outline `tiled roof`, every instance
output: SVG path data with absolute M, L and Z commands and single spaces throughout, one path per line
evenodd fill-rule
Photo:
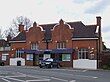
M 10 41 L 25 41 L 26 39 L 26 33 L 27 32 L 23 31 L 21 32 L 15 37 Z
M 53 29 L 53 27 L 57 24 L 48 24 L 44 25 L 40 25 L 43 29 L 44 30 L 45 30 L 44 35 L 44 37 L 45 35 L 44 40 L 51 40 L 52 34 L 51 33 L 51 29 Z
M 96 25 L 86 25 L 88 26 L 85 25 L 81 22 L 72 22 L 68 23 L 73 29 L 74 27 L 73 38 L 96 38 L 97 37 L 95 31 L 96 33 Z
M 74 28 L 73 34 L 73 38 L 97 38 L 98 37 L 96 31 L 97 26 L 95 25 L 85 25 L 80 21 L 76 22 L 65 22 L 68 24 L 73 28 Z M 51 31 L 53 28 L 57 23 L 53 24 L 48 24 L 38 25 L 41 26 L 43 28 L 44 32 L 44 37 L 45 35 L 44 40 L 51 40 L 52 35 Z M 22 41 L 26 40 L 26 34 L 24 30 L 23 32 L 19 33 L 16 37 L 11 40 L 13 41 Z
M 97 29 L 96 25 L 85 25 L 80 21 L 76 22 L 67 22 L 67 24 L 69 24 L 73 29 L 74 27 L 73 38 L 97 38 L 97 34 L 95 33 L 96 31 L 96 27 Z M 51 39 L 51 29 L 53 29 L 53 27 L 57 24 L 47 24 L 45 25 L 41 25 L 45 31 L 45 39 Z
M 90 37 L 93 38 L 97 38 L 98 37 L 98 33 L 96 33 L 97 27 L 97 25 L 86 25 L 87 29 L 87 31 Z
M 0 39 L 0 47 L 4 47 L 9 46 L 9 43 L 3 39 Z

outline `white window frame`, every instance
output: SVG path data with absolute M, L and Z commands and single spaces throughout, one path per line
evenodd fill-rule
M 6 53 L 3 53 L 2 56 L 2 60 L 5 61 L 7 60 L 7 56 L 10 54 Z
M 18 50 L 16 50 L 16 56 L 14 57 L 19 58 L 23 57 L 22 56 L 22 53 Z
M 38 48 L 38 43 L 31 43 L 31 50 L 37 50 Z
M 89 53 L 88 49 L 84 48 L 82 48 L 78 50 L 78 59 L 88 59 L 88 53 L 89 55 L 88 51 Z
M 57 42 L 57 49 L 60 48 L 66 48 L 66 42 Z

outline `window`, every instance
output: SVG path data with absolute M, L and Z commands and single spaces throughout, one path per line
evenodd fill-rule
M 62 54 L 62 61 L 70 61 L 71 57 L 70 58 L 70 54 Z
M 18 58 L 21 58 L 22 56 L 22 54 L 20 50 L 17 50 L 16 52 L 16 56 L 14 57 Z
M 57 48 L 66 48 L 66 42 L 57 42 Z
M 83 49 L 79 49 L 78 52 L 78 59 L 88 59 L 88 49 L 82 48 Z
M 27 54 L 27 55 L 26 59 L 29 60 L 33 60 L 33 54 Z
M 2 56 L 2 60 L 5 61 L 7 60 L 7 56 L 10 54 L 6 53 L 3 53 Z
M 50 58 L 51 54 L 44 54 L 43 59 Z
M 31 43 L 31 50 L 37 50 L 38 48 L 38 44 L 36 43 Z

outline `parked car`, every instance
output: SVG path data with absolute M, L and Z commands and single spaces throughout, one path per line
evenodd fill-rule
M 0 66 L 4 66 L 5 65 L 3 61 L 1 59 L 0 61 Z
M 46 58 L 46 59 L 39 62 L 39 67 L 42 68 L 57 68 L 61 67 L 61 66 L 58 59 L 48 58 Z

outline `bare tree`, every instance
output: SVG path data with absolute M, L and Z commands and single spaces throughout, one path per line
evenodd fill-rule
M 13 38 L 14 37 L 19 33 L 18 28 L 19 24 L 21 24 L 21 22 L 24 26 L 24 30 L 28 30 L 31 26 L 32 25 L 32 21 L 30 21 L 30 19 L 26 17 L 21 16 L 17 17 L 14 19 L 13 18 L 12 25 L 7 28 L 9 29 L 7 29 L 3 32 L 2 36 L 5 38 L 9 35 Z
M 9 35 L 13 38 L 13 37 L 17 35 L 18 31 L 19 30 L 14 29 L 11 27 L 9 27 L 9 28 L 5 30 L 2 34 L 2 37 L 5 38 Z
M 17 19 L 13 19 L 13 23 L 14 27 L 18 27 L 19 24 L 23 23 L 25 26 L 25 30 L 27 30 L 31 27 L 32 23 L 32 22 L 29 18 L 21 16 L 17 17 L 15 18 Z

